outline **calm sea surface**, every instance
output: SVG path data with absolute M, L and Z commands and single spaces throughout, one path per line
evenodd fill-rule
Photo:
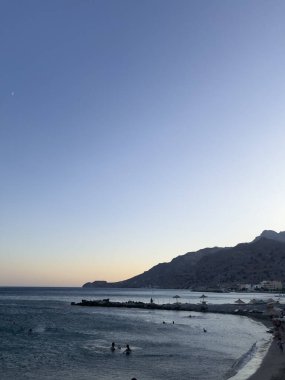
M 70 302 L 85 299 L 96 299 L 109 298 L 113 301 L 141 300 L 149 302 L 151 296 L 156 303 L 175 302 L 174 295 L 179 295 L 181 302 L 200 302 L 200 294 L 182 290 L 146 290 L 59 288 L 0 288 L 0 380 L 52 379 L 95 380 L 130 380 L 134 377 L 140 380 L 178 380 L 182 379 L 197 380 L 220 380 L 229 378 L 236 373 L 235 380 L 245 380 L 258 365 L 268 346 L 269 337 L 263 324 L 240 316 L 152 310 L 78 307 L 70 306 Z M 215 294 L 207 293 L 209 303 L 232 303 L 239 297 L 246 301 L 257 296 L 250 294 Z M 123 348 L 111 352 L 110 348 L 112 341 Z M 124 355 L 124 348 L 127 343 L 132 349 L 131 355 Z M 258 298 L 267 299 L 270 295 L 259 295 Z

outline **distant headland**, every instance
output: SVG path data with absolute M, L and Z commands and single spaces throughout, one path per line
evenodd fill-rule
M 189 252 L 183 255 L 175 257 L 171 262 L 158 264 L 145 272 L 129 279 L 122 281 L 111 283 L 104 281 L 87 282 L 82 287 L 87 288 L 166 288 L 189 289 L 203 291 L 251 290 L 272 290 L 281 292 L 285 283 L 285 232 L 277 232 L 270 230 L 265 230 L 250 243 L 241 243 L 233 247 L 218 247 L 201 249 L 195 252 Z

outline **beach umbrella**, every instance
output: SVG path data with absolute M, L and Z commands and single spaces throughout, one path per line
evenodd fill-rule
M 203 294 L 203 295 L 199 297 L 202 298 L 202 304 L 205 305 L 206 305 L 205 297 L 206 299 L 207 297 L 207 296 Z
M 254 304 L 255 304 L 259 302 L 255 299 L 251 299 L 249 303 Z
M 176 295 L 172 297 L 176 299 L 176 303 L 178 303 L 178 299 L 181 297 L 178 295 Z
M 234 302 L 237 304 L 245 304 L 244 300 L 243 302 L 240 298 Z
M 270 298 L 268 299 L 267 299 L 266 303 L 276 303 L 276 301 L 274 299 Z

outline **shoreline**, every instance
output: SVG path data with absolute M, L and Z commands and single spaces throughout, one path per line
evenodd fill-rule
M 248 380 L 285 380 L 285 353 L 281 352 L 277 345 L 276 341 L 273 339 L 265 356 L 262 361 L 260 366 L 255 373 L 248 378 Z
M 199 304 L 186 304 L 177 303 L 160 305 L 153 303 L 147 303 L 131 301 L 125 302 L 112 302 L 108 299 L 91 301 L 83 300 L 79 303 L 72 302 L 71 306 L 99 307 L 132 308 L 149 309 L 168 310 L 187 311 L 222 314 L 240 315 L 245 316 L 259 322 L 263 323 L 265 327 L 272 328 L 272 322 L 268 315 L 264 315 L 266 308 L 266 304 L 244 305 L 222 304 L 218 305 L 201 303 Z M 271 343 L 265 355 L 255 373 L 250 376 L 247 380 L 285 380 L 285 351 L 283 354 L 277 345 L 276 339 L 273 338 Z M 285 335 L 282 330 L 283 342 Z
M 255 373 L 250 376 L 247 380 L 285 380 L 285 351 L 282 353 L 277 344 L 276 338 L 272 335 L 272 340 L 268 349 L 265 355 Z M 264 320 L 252 318 L 256 320 L 263 323 L 267 328 L 272 329 L 274 326 L 271 319 Z M 282 339 L 285 343 L 285 334 L 282 330 Z

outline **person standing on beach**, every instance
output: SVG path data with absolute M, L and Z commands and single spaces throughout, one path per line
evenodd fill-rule
M 283 343 L 280 338 L 277 343 L 278 346 L 281 352 L 283 353 Z

